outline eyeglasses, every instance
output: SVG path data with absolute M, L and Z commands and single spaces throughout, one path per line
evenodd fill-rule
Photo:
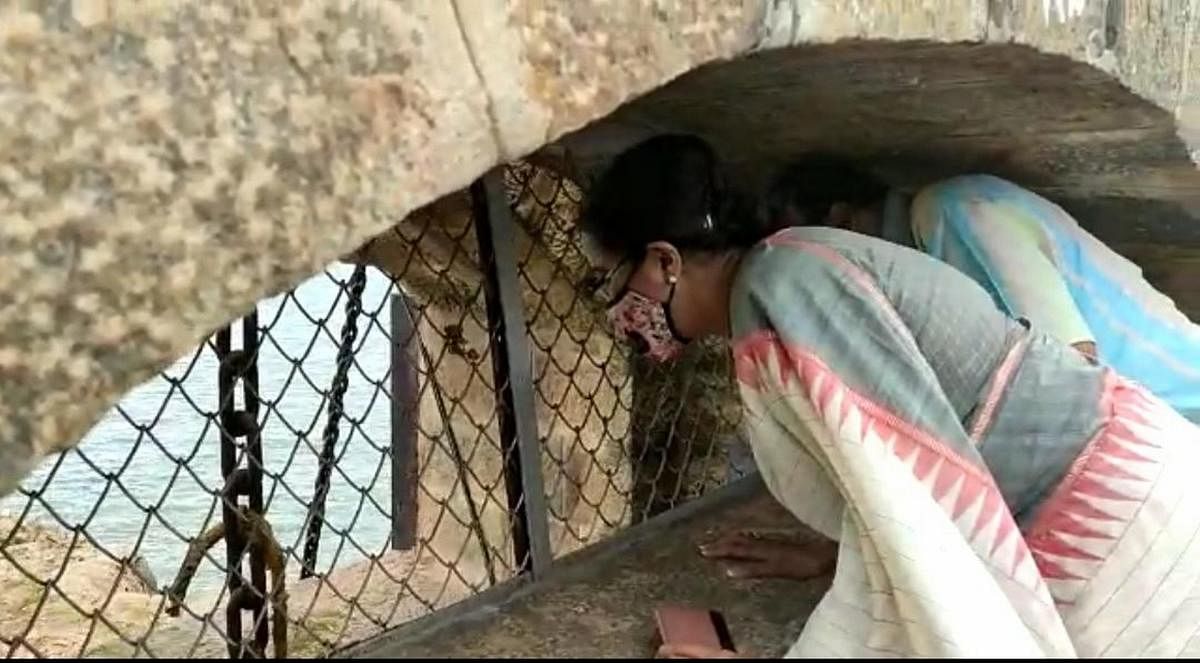
M 629 279 L 632 274 L 635 263 L 629 259 L 624 259 L 608 270 L 596 269 L 586 276 L 580 284 L 580 288 L 591 296 L 599 298 L 607 306 L 611 306 L 623 295 Z

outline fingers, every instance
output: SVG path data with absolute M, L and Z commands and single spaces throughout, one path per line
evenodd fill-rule
M 723 537 L 713 542 L 699 546 L 700 555 L 711 558 L 743 558 L 753 551 L 749 541 L 738 534 L 732 534 Z
M 792 543 L 758 538 L 748 538 L 745 533 L 734 533 L 726 536 L 712 543 L 700 547 L 701 556 L 720 562 L 727 577 L 734 579 L 787 578 L 795 580 L 807 580 L 832 571 L 836 565 L 837 553 L 837 544 L 833 542 Z
M 748 560 L 746 561 L 733 561 L 722 564 L 726 576 L 732 579 L 756 579 L 776 577 L 787 574 L 788 569 L 773 561 L 767 560 Z
M 725 536 L 711 543 L 699 546 L 701 555 L 709 558 L 747 560 L 766 560 L 812 548 L 812 543 L 800 543 L 771 539 L 749 532 L 737 532 Z
M 764 559 L 771 542 L 753 531 L 731 532 L 712 542 L 699 546 L 699 550 L 702 556 L 712 558 L 747 559 L 751 560 Z
M 679 651 L 680 645 L 675 645 L 665 644 L 660 646 L 656 654 L 655 658 L 662 659 L 669 659 L 690 658 Z
M 810 560 L 790 558 L 775 558 L 764 560 L 725 561 L 721 564 L 726 576 L 731 579 L 739 580 L 780 578 L 803 581 L 820 576 L 826 573 L 828 569 L 823 565 L 814 563 Z
M 716 649 L 701 645 L 687 644 L 664 644 L 658 650 L 655 658 L 680 659 L 734 658 L 740 657 L 737 653 L 726 650 Z

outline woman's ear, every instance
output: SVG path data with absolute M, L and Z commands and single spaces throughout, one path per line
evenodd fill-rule
M 678 279 L 682 271 L 682 257 L 676 248 L 667 242 L 655 242 L 647 246 L 647 253 L 653 260 L 657 268 L 661 271 L 663 280 L 669 282 L 673 279 Z

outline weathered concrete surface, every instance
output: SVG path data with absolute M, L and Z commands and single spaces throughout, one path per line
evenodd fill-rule
M 751 528 L 782 531 L 797 537 L 811 536 L 754 481 L 759 491 L 735 496 L 712 495 L 689 516 L 666 524 L 650 522 L 626 533 L 577 559 L 566 558 L 557 577 L 518 589 L 511 598 L 488 601 L 455 614 L 434 615 L 402 627 L 378 640 L 358 645 L 343 653 L 350 658 L 651 658 L 654 651 L 655 628 L 653 612 L 657 605 L 667 603 L 720 610 L 725 616 L 736 646 L 745 653 L 762 657 L 780 657 L 800 634 L 805 622 L 829 586 L 831 576 L 800 582 L 781 580 L 734 580 L 724 577 L 719 566 L 699 556 L 697 546 L 727 531 Z
M 804 149 L 834 150 L 863 159 L 891 183 L 915 189 L 937 178 L 963 172 L 988 172 L 1008 177 L 1045 194 L 1066 207 L 1097 236 L 1138 262 L 1190 314 L 1200 313 L 1200 297 L 1188 284 L 1195 274 L 1178 253 L 1179 246 L 1200 247 L 1200 177 L 1179 134 L 1172 113 L 1136 95 L 1101 70 L 1065 57 L 1014 44 L 856 41 L 764 52 L 732 62 L 702 67 L 620 109 L 614 115 L 562 141 L 585 170 L 599 168 L 615 150 L 650 131 L 681 130 L 705 135 L 751 187 L 780 164 Z M 1168 242 L 1173 254 L 1155 250 Z
M 731 10 L 677 42 L 671 36 L 696 13 L 691 7 L 653 17 L 649 8 L 590 17 L 591 38 L 610 40 L 609 48 L 582 50 L 590 60 L 607 53 L 618 61 L 594 61 L 591 71 L 621 70 L 620 81 L 597 77 L 590 93 L 559 94 L 581 75 L 563 51 L 577 29 L 547 6 L 474 2 L 461 25 L 453 2 L 292 2 L 136 3 L 80 1 L 3 5 L 0 59 L 0 246 L 5 260 L 0 292 L 0 493 L 7 493 L 36 457 L 72 444 L 121 394 L 259 298 L 292 285 L 438 195 L 461 188 L 491 164 L 537 147 L 541 141 L 714 54 L 728 54 L 749 44 L 750 14 Z M 528 91 L 528 99 L 493 104 L 476 70 L 476 59 L 460 33 L 505 35 L 482 24 L 502 10 L 512 14 L 505 27 L 520 46 L 512 70 L 497 70 L 522 82 L 516 89 L 493 73 L 496 88 Z M 551 118 L 531 131 L 525 123 L 539 103 Z
M 496 161 L 518 157 L 703 63 L 755 50 L 848 39 L 1016 42 L 1103 68 L 1179 121 L 1190 149 L 1196 150 L 1197 0 L 892 0 L 867 4 L 850 0 L 682 0 L 651 2 L 425 1 L 239 1 L 134 3 L 120 0 L 86 0 L 28 3 L 0 3 L 0 372 L 0 495 L 9 491 L 37 457 L 72 444 L 120 395 L 261 297 L 283 290 L 377 234 L 420 205 L 463 186 Z M 742 145 L 776 139 L 742 132 Z

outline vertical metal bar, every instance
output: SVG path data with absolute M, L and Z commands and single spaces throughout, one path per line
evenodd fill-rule
M 391 546 L 393 550 L 409 550 L 416 546 L 417 505 L 418 429 L 419 403 L 417 329 L 405 294 L 399 290 L 390 300 L 391 340 L 391 382 L 392 400 L 391 423 L 391 474 L 392 508 Z
M 493 371 L 498 402 L 498 419 L 502 448 L 505 458 L 505 479 L 510 517 L 513 521 L 514 552 L 518 571 L 531 573 L 536 579 L 552 562 L 541 463 L 541 457 L 534 398 L 532 371 L 514 241 L 517 232 L 506 197 L 501 169 L 494 169 L 471 185 L 473 212 L 484 277 Z

